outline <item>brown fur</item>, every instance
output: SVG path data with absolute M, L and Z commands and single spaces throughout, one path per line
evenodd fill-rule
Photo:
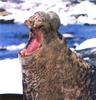
M 41 29 L 40 30 L 44 33 L 42 34 L 46 37 L 45 39 L 42 47 L 37 51 L 33 54 L 29 56 L 22 57 L 19 55 L 22 67 L 23 79 L 24 96 L 24 100 L 96 100 L 92 98 L 94 97 L 93 96 L 96 92 L 95 87 L 93 87 L 96 82 L 94 78 L 96 75 L 95 70 L 94 72 L 91 68 L 91 65 L 87 63 L 79 58 L 67 48 L 66 43 L 62 40 L 59 39 L 56 34 L 58 34 L 56 32 L 60 24 L 60 20 L 59 17 L 55 17 L 57 18 L 57 23 L 56 21 L 54 25 L 54 20 L 53 20 L 56 14 L 56 13 L 53 12 L 51 13 L 53 17 L 51 17 L 50 13 L 50 12 L 46 14 L 47 13 L 42 14 L 41 12 L 38 12 L 33 15 L 31 21 L 36 20 L 36 23 L 34 22 L 36 27 L 42 25 Z M 29 24 L 30 28 L 33 28 L 35 26 L 31 23 Z M 34 19 L 38 16 L 37 15 L 39 15 L 40 20 L 39 20 Z M 40 15 L 43 15 L 43 18 L 41 18 L 42 16 Z M 50 17 L 47 18 L 47 16 L 50 16 Z M 35 15 L 35 18 L 33 18 L 34 17 Z

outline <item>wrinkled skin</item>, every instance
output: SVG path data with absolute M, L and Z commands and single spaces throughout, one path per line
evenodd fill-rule
M 28 43 L 26 47 L 20 51 L 19 56 L 22 67 L 23 80 L 23 84 L 24 100 L 96 100 L 94 99 L 96 92 L 96 85 L 95 87 L 96 82 L 95 80 L 96 74 L 95 70 L 93 70 L 91 69 L 91 65 L 79 58 L 67 48 L 65 41 L 66 40 L 61 39 L 56 35 L 58 34 L 57 31 L 60 25 L 60 21 L 59 17 L 56 13 L 52 12 L 44 13 L 46 12 L 37 12 L 27 20 L 25 22 L 26 24 L 32 32 L 33 34 L 34 32 L 34 38 L 31 39 L 31 35 L 28 41 Z M 36 41 L 34 44 L 34 40 Z M 39 36 L 39 41 L 38 39 Z M 35 48 L 34 46 L 35 44 Z

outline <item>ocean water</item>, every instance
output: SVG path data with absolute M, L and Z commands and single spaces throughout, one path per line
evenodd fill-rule
M 73 38 L 70 39 L 70 37 L 67 41 L 67 44 L 70 49 L 71 46 L 72 48 L 75 43 L 79 44 L 88 39 L 95 38 L 96 38 L 96 25 L 86 25 L 72 24 L 74 25 L 69 25 L 65 26 L 63 25 L 59 28 L 59 32 L 62 34 L 68 33 L 74 36 L 73 37 Z
M 11 59 L 16 58 L 18 57 L 18 53 L 21 48 L 22 48 L 22 44 L 26 44 L 28 37 L 28 33 L 29 31 L 27 27 L 23 24 L 0 24 L 0 60 L 5 60 L 3 59 L 9 58 Z M 67 33 L 73 35 L 73 38 L 68 38 L 66 39 L 67 43 L 67 44 L 69 48 L 74 46 L 75 43 L 78 43 L 79 44 L 88 39 L 93 38 L 95 37 L 96 39 L 96 25 L 78 25 L 74 24 L 76 25 L 65 25 L 67 26 L 61 25 L 58 31 L 62 34 L 62 35 Z
M 18 57 L 18 53 L 20 49 L 19 49 L 21 44 L 23 43 L 23 44 L 27 42 L 28 34 L 29 31 L 27 27 L 23 24 L 0 24 L 0 60 L 8 58 L 14 58 Z

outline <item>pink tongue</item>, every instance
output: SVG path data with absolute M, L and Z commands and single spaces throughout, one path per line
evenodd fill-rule
M 36 49 L 40 47 L 40 45 L 39 41 L 35 38 L 36 39 L 33 39 L 31 43 L 28 45 L 27 49 L 27 53 L 31 53 L 36 50 Z

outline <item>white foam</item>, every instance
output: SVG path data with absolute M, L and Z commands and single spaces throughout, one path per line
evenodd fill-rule
M 96 38 L 90 38 L 92 39 L 88 39 L 86 40 L 76 47 L 76 50 L 80 50 L 89 48 L 93 48 L 96 47 Z
M 73 35 L 69 33 L 65 33 L 63 34 L 62 34 L 64 38 L 74 38 L 74 35 Z
M 26 44 L 24 43 L 23 43 L 19 45 L 15 45 L 7 46 L 6 49 L 12 51 L 10 50 L 15 50 L 24 48 Z
M 62 2 L 62 0 L 24 0 L 24 2 L 19 4 L 15 3 L 5 2 L 7 3 L 3 2 L 0 2 L 0 6 L 4 8 L 10 13 L 11 13 L 10 18 L 14 18 L 15 20 L 15 22 L 23 23 L 25 20 L 26 19 L 30 17 L 34 12 L 42 10 L 40 11 L 54 11 L 58 14 L 59 14 L 61 21 L 61 23 L 65 25 L 68 24 L 80 23 L 81 24 L 83 23 L 96 24 L 96 19 L 95 21 L 96 15 L 96 13 L 94 13 L 96 10 L 96 5 L 92 3 L 91 3 L 88 1 L 82 1 L 81 3 L 74 6 L 70 5 L 69 7 L 65 5 L 67 5 L 70 3 L 68 2 Z M 77 15 L 79 14 L 85 14 L 89 16 L 85 17 L 87 16 L 83 16 L 79 18 L 76 18 L 78 19 L 72 17 L 72 15 Z M 8 17 L 8 16 L 4 16 L 1 18 L 8 19 L 5 17 Z

